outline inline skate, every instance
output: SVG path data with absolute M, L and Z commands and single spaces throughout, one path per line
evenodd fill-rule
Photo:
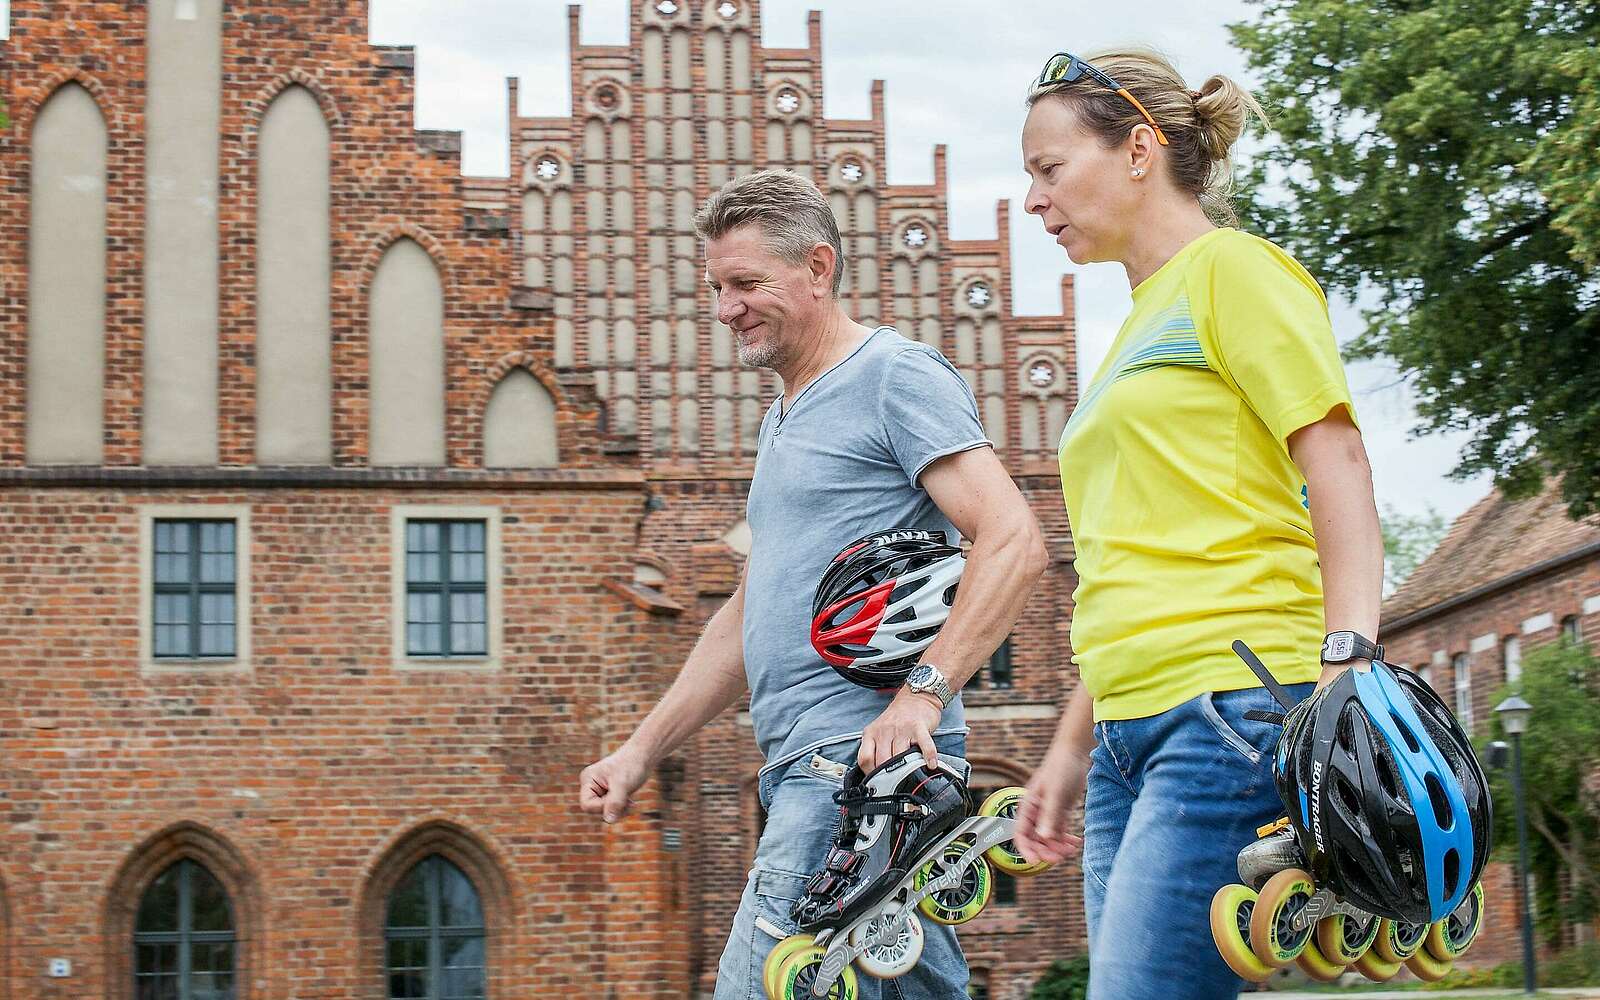
M 1237 641 L 1232 647 L 1274 695 L 1287 714 L 1251 712 L 1245 717 L 1283 725 L 1273 760 L 1274 782 L 1288 815 L 1258 831 L 1258 839 L 1240 852 L 1237 864 L 1242 884 L 1223 885 L 1211 900 L 1210 925 L 1220 956 L 1243 979 L 1261 983 L 1276 969 L 1294 964 L 1316 981 L 1330 982 L 1351 966 L 1372 981 L 1384 982 L 1405 967 L 1425 982 L 1440 980 L 1477 937 L 1485 913 L 1480 875 L 1488 854 L 1491 811 L 1487 784 L 1464 731 L 1430 687 L 1407 670 L 1374 660 L 1370 671 L 1351 669 L 1296 706 L 1247 646 Z
M 856 971 L 882 980 L 905 974 L 918 964 L 924 941 L 919 915 L 950 926 L 974 919 L 990 898 L 994 882 L 990 864 L 1014 875 L 1031 875 L 1049 866 L 1028 863 L 1009 842 L 1023 789 L 1012 787 L 994 792 L 972 816 L 962 778 L 942 764 L 929 767 L 918 749 L 896 755 L 867 775 L 852 766 L 834 800 L 840 805 L 839 829 L 824 866 L 811 877 L 791 914 L 801 932 L 782 940 L 769 955 L 764 966 L 764 985 L 771 1000 L 802 1000 L 809 997 L 854 1000 L 859 996 Z

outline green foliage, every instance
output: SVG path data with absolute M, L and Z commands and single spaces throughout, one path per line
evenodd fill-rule
M 1057 960 L 1050 965 L 1034 985 L 1030 993 L 1030 1000 L 1086 1000 L 1089 980 L 1089 964 L 1087 955 L 1080 955 L 1070 959 Z
M 1526 654 L 1519 682 L 1496 693 L 1495 702 L 1515 691 L 1534 707 L 1527 733 L 1523 735 L 1523 789 L 1527 804 L 1530 865 L 1538 930 L 1554 944 L 1563 924 L 1570 921 L 1592 921 L 1600 911 L 1600 663 L 1585 644 L 1562 640 Z M 1517 856 L 1516 817 L 1510 767 L 1489 773 L 1495 823 L 1494 838 L 1498 858 L 1514 864 Z M 1488 739 L 1504 739 L 1497 717 L 1486 726 Z M 1562 878 L 1570 880 L 1570 892 L 1561 893 Z
M 1429 504 L 1424 515 L 1410 516 L 1384 505 L 1380 517 L 1385 554 L 1384 583 L 1384 595 L 1392 594 L 1440 542 L 1448 529 L 1448 521 Z
M 4 101 L 0 99 L 0 131 L 8 128 L 10 123 L 6 113 L 6 109 Z
M 1544 987 L 1600 986 L 1600 942 L 1593 942 L 1539 961 L 1536 970 L 1537 985 Z M 1477 987 L 1520 987 L 1523 983 L 1523 969 L 1521 961 L 1512 961 L 1493 967 L 1467 970 L 1454 968 L 1444 979 L 1421 986 L 1422 990 L 1448 990 Z
M 1579 0 L 1255 0 L 1259 13 L 1230 30 L 1260 78 L 1277 135 L 1242 177 L 1239 212 L 1246 224 L 1288 247 L 1323 283 L 1348 296 L 1377 293 L 1356 355 L 1391 357 L 1417 391 L 1421 430 L 1468 430 L 1472 436 L 1454 473 L 1462 477 L 1489 470 L 1514 498 L 1536 493 L 1547 473 L 1562 474 L 1562 492 L 1574 517 L 1600 510 L 1600 466 L 1592 444 L 1600 435 L 1600 270 L 1600 57 L 1600 5 Z

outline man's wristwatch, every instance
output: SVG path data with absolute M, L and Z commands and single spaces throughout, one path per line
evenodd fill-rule
M 1384 650 L 1382 644 L 1376 644 L 1354 631 L 1337 631 L 1326 635 L 1321 652 L 1321 663 L 1335 665 L 1361 659 L 1382 661 Z
M 905 687 L 914 693 L 926 693 L 935 695 L 943 707 L 947 707 L 956 695 L 940 670 L 931 664 L 923 663 L 914 667 L 906 679 Z

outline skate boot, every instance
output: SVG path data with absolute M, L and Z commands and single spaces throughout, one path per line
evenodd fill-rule
M 1009 842 L 1022 789 L 1006 788 L 991 795 L 975 816 L 970 816 L 965 785 L 957 774 L 941 765 L 928 766 L 915 748 L 892 758 L 867 775 L 852 767 L 835 799 L 840 805 L 839 829 L 824 866 L 808 880 L 804 893 L 791 912 L 802 932 L 782 941 L 769 956 L 764 969 L 766 990 L 773 1000 L 801 1000 L 807 996 L 852 1000 L 857 996 L 856 970 L 878 979 L 900 976 L 915 966 L 923 948 L 923 933 L 918 915 L 946 924 L 959 924 L 975 918 L 991 896 L 993 879 L 990 863 L 1014 874 L 1031 874 L 1048 866 L 1028 864 Z

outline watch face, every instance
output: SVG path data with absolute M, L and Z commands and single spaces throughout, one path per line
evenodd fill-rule
M 1353 653 L 1354 641 L 1353 636 L 1348 633 L 1338 633 L 1327 638 L 1328 651 L 1325 658 L 1330 661 L 1337 662 L 1350 659 Z
M 930 684 L 933 679 L 931 667 L 925 664 L 915 666 L 907 678 L 907 683 L 913 690 Z

